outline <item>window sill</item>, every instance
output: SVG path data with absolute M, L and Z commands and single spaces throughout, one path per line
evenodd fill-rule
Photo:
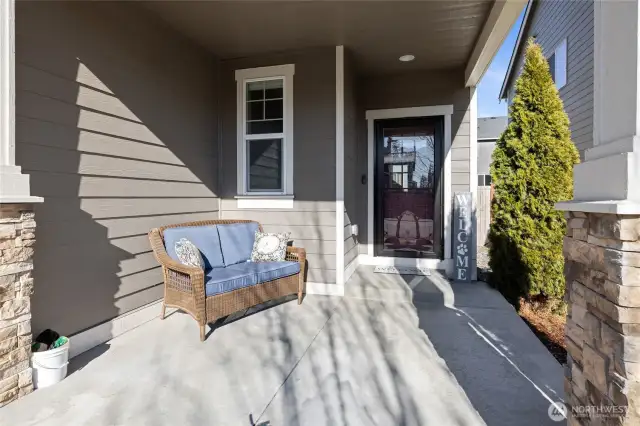
M 294 195 L 290 194 L 272 195 L 253 194 L 251 195 L 239 195 L 234 197 L 237 201 L 237 207 L 240 209 L 293 209 Z

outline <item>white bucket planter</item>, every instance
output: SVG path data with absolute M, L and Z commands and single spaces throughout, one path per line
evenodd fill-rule
M 67 374 L 67 370 L 69 353 L 70 342 L 68 340 L 65 344 L 57 348 L 41 352 L 33 352 L 31 362 L 33 370 L 33 380 L 34 388 L 44 388 L 56 384 L 65 378 Z

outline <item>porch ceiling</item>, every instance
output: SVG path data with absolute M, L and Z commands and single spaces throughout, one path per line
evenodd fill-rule
M 330 45 L 344 45 L 354 52 L 360 71 L 367 74 L 380 74 L 419 69 L 439 69 L 465 66 L 493 4 L 493 0 L 409 1 L 296 2 L 192 1 L 153 1 L 145 3 L 145 7 L 156 13 L 170 25 L 205 47 L 222 59 L 234 58 L 287 50 Z M 397 60 L 403 54 L 413 54 L 417 58 L 412 62 L 404 63 Z

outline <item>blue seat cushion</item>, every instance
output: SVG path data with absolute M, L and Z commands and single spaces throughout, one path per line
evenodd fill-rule
M 181 227 L 165 229 L 163 233 L 166 251 L 171 258 L 180 262 L 175 250 L 175 243 L 182 238 L 186 238 L 190 241 L 198 248 L 202 255 L 204 262 L 205 270 L 224 267 L 224 263 L 222 253 L 218 232 L 215 225 L 209 225 L 207 226 Z
M 250 259 L 255 239 L 255 234 L 258 229 L 258 222 L 249 222 L 247 223 L 240 223 L 234 224 L 218 225 L 218 232 L 225 266 L 229 266 L 247 261 Z
M 273 280 L 296 274 L 300 272 L 300 265 L 298 262 L 286 261 L 281 262 L 247 262 L 209 271 L 205 277 L 205 290 L 206 296 L 211 296 Z

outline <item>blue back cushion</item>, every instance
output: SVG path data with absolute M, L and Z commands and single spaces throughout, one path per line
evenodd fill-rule
M 255 234 L 258 229 L 258 223 L 253 222 L 242 223 L 222 225 L 218 225 L 218 230 L 225 266 L 228 266 L 244 262 L 250 259 L 255 239 Z
M 218 232 L 215 225 L 210 225 L 206 226 L 170 228 L 164 230 L 163 235 L 166 249 L 169 256 L 173 259 L 179 261 L 179 259 L 175 251 L 175 243 L 184 237 L 189 240 L 201 251 L 205 266 L 205 270 L 216 268 L 225 267 L 224 263 L 222 253 Z

